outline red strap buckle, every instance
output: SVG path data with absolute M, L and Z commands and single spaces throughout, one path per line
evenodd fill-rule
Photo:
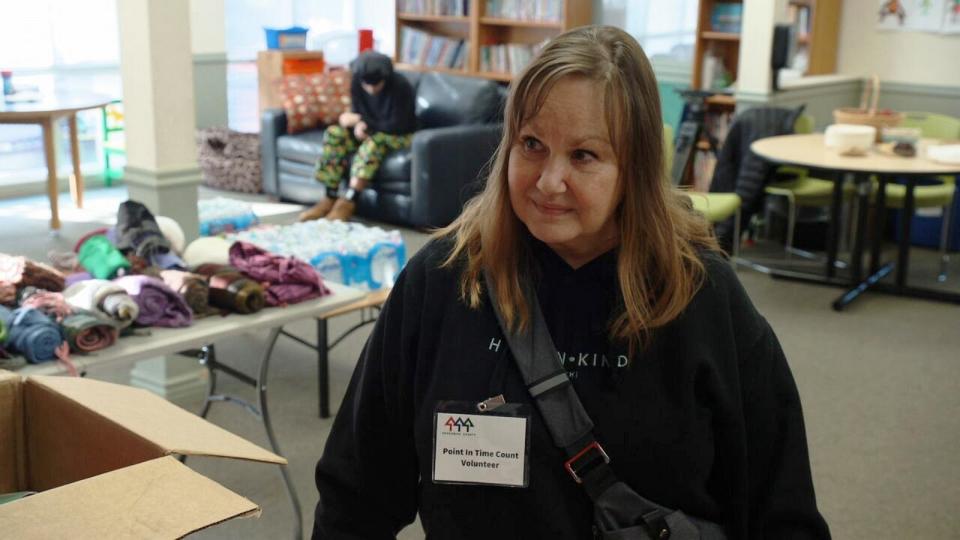
M 578 484 L 582 484 L 582 479 L 574 468 L 574 464 L 581 458 L 585 456 L 589 452 L 594 449 L 595 449 L 599 452 L 605 463 L 610 463 L 610 458 L 597 441 L 593 441 L 564 463 L 564 466 L 567 471 Z

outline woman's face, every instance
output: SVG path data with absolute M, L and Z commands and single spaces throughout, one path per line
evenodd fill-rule
M 533 236 L 547 244 L 572 266 L 578 267 L 617 245 L 619 239 L 615 212 L 620 196 L 620 187 L 617 158 L 610 140 L 599 86 L 595 82 L 582 78 L 568 77 L 555 84 L 537 115 L 520 128 L 516 144 L 511 148 L 508 164 L 508 179 L 510 198 L 513 210 Z

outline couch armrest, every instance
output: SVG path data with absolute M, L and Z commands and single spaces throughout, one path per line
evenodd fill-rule
M 278 137 L 286 133 L 287 127 L 287 119 L 284 109 L 265 109 L 261 116 L 260 142 L 261 152 L 262 189 L 266 194 L 279 195 L 278 162 L 278 158 L 276 142 Z
M 459 215 L 465 202 L 482 188 L 485 177 L 481 177 L 494 154 L 502 132 L 502 124 L 473 124 L 421 130 L 415 133 L 412 143 L 411 195 L 412 201 L 410 221 L 416 226 L 429 227 L 439 227 L 447 225 Z

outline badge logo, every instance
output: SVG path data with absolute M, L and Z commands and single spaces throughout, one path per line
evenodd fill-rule
M 443 424 L 448 427 L 448 432 L 452 432 L 456 428 L 457 433 L 464 432 L 469 433 L 470 429 L 474 427 L 472 420 L 468 418 L 465 420 L 461 417 L 455 417 L 450 416 Z

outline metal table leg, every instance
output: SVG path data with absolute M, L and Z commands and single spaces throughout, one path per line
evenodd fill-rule
M 278 338 L 282 331 L 281 327 L 271 328 L 267 341 L 267 345 L 261 359 L 258 375 L 256 379 L 230 366 L 217 362 L 214 345 L 208 345 L 196 350 L 183 351 L 179 353 L 188 356 L 197 357 L 208 370 L 209 378 L 207 393 L 200 416 L 205 418 L 213 402 L 217 401 L 237 404 L 262 420 L 272 451 L 278 455 L 283 455 L 277 442 L 267 408 L 267 375 L 272 352 Z M 217 371 L 225 373 L 255 388 L 258 393 L 258 404 L 254 405 L 242 399 L 233 396 L 216 394 Z M 286 465 L 279 465 L 281 475 L 293 508 L 295 521 L 294 538 L 300 540 L 303 536 L 301 507 L 293 483 Z M 186 460 L 184 455 L 180 461 Z
M 271 354 L 282 329 L 277 327 L 270 330 L 266 349 L 263 354 L 257 379 L 258 402 L 262 419 L 272 450 L 279 455 L 283 455 L 274 434 L 267 406 L 267 376 Z M 294 512 L 295 526 L 294 538 L 298 540 L 303 538 L 301 507 L 287 465 L 279 465 L 283 481 L 285 483 Z
M 327 418 L 330 416 L 329 405 L 329 359 L 328 336 L 328 323 L 326 319 L 317 319 L 317 344 L 316 348 L 318 356 L 318 413 L 320 418 Z

